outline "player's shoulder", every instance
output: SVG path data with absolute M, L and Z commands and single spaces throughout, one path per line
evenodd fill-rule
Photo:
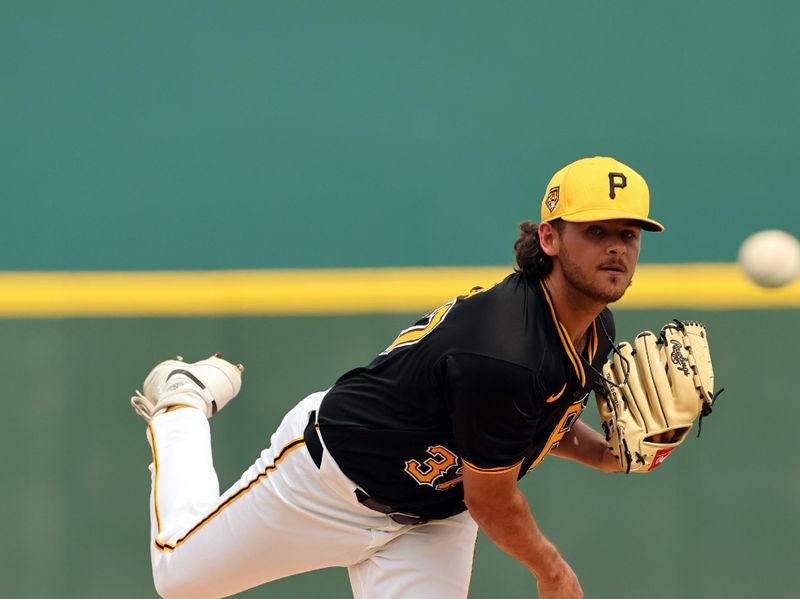
M 470 307 L 476 310 L 485 310 L 488 306 L 523 300 L 526 293 L 528 284 L 522 273 L 513 272 L 500 281 L 491 286 L 485 287 L 478 286 L 474 287 L 467 293 L 456 298 L 456 304 L 461 310 Z
M 547 347 L 548 343 L 538 306 L 539 302 L 536 291 L 521 273 L 513 273 L 490 288 L 474 290 L 469 294 L 458 298 L 453 306 L 452 312 L 442 324 L 441 334 L 436 340 L 447 346 L 444 352 L 449 354 L 462 351 L 515 363 L 528 365 L 542 361 L 539 354 Z
M 520 330 L 520 325 L 524 320 L 524 315 L 535 300 L 522 273 L 512 273 L 502 280 L 490 287 L 475 287 L 466 294 L 457 297 L 453 303 L 451 313 L 448 317 L 448 325 L 444 329 L 475 338 L 476 332 L 481 331 L 481 337 L 488 335 L 506 336 Z

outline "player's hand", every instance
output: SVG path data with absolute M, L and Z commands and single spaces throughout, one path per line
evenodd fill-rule
M 562 559 L 551 576 L 542 576 L 537 579 L 539 599 L 583 599 L 584 595 L 580 584 L 572 568 Z

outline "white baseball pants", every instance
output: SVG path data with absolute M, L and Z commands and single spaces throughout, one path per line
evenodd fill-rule
M 148 425 L 148 437 L 153 451 L 151 500 L 151 558 L 155 587 L 161 596 L 168 599 L 224 597 L 288 575 L 334 566 L 347 567 L 355 599 L 464 599 L 467 595 L 478 527 L 468 513 L 419 525 L 402 525 L 358 503 L 354 491 L 356 487 L 341 471 L 326 450 L 320 468 L 315 467 L 302 438 L 312 410 L 317 410 L 325 392 L 309 395 L 286 415 L 265 451 L 230 489 L 220 496 L 218 480 L 212 462 L 209 422 L 199 410 L 186 408 L 159 415 Z

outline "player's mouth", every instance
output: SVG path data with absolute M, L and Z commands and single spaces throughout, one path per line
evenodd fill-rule
M 628 269 L 623 263 L 617 262 L 611 262 L 600 265 L 600 270 L 614 274 L 623 274 L 627 273 Z

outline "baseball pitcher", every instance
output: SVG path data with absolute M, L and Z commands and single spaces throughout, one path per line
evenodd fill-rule
M 330 389 L 307 396 L 286 415 L 263 452 L 232 487 L 221 494 L 212 462 L 209 420 L 239 392 L 243 368 L 215 356 L 190 365 L 176 358 L 156 365 L 131 403 L 147 423 L 147 436 L 152 448 L 151 553 L 155 587 L 164 598 L 223 597 L 285 576 L 331 566 L 347 567 L 355 599 L 462 599 L 467 597 L 477 529 L 530 570 L 543 599 L 583 597 L 578 578 L 554 545 L 543 535 L 517 482 L 551 453 L 605 472 L 648 472 L 658 467 L 687 434 L 697 416 L 709 412 L 715 395 L 706 329 L 698 323 L 671 322 L 657 334 L 644 332 L 631 344 L 615 345 L 614 319 L 607 305 L 623 297 L 638 261 L 642 231 L 662 231 L 664 226 L 649 218 L 649 191 L 643 178 L 630 167 L 606 156 L 577 160 L 556 173 L 545 190 L 539 224 L 522 223 L 516 246 L 517 270 L 490 289 L 477 288 L 438 307 L 401 332 L 370 363 L 343 374 Z M 595 389 L 605 431 L 595 431 L 578 419 Z

